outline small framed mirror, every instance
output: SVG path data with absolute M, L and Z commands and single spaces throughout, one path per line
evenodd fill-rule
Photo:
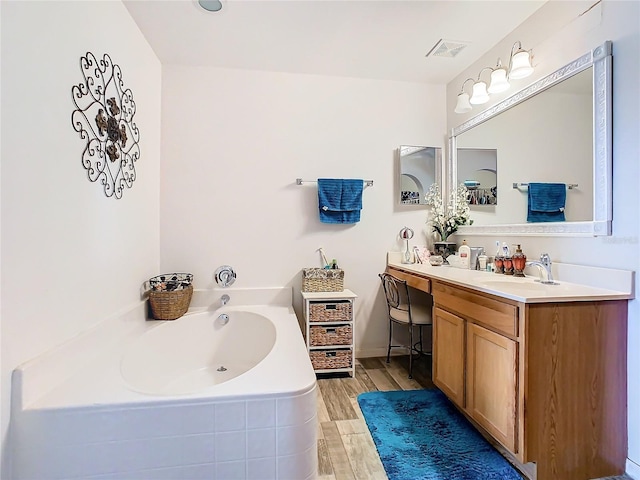
M 440 168 L 442 157 L 442 149 L 439 147 L 434 147 L 401 145 L 398 149 L 398 163 L 399 167 L 398 171 L 398 203 L 402 205 L 426 205 L 425 199 L 425 195 L 429 188 L 432 184 L 440 181 Z

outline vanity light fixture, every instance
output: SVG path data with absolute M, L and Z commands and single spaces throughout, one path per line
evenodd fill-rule
M 520 41 L 516 41 L 513 45 L 511 49 L 508 68 L 503 67 L 500 59 L 498 59 L 495 67 L 485 67 L 479 72 L 477 80 L 470 78 L 464 81 L 460 92 L 458 95 L 455 113 L 466 113 L 472 110 L 473 105 L 480 105 L 488 102 L 491 94 L 503 92 L 510 88 L 509 80 L 514 79 L 522 79 L 532 74 L 534 69 L 531 64 L 531 50 L 527 51 L 523 49 Z M 474 81 L 471 98 L 464 90 L 464 86 L 469 80 Z M 491 70 L 490 82 L 488 88 L 486 82 L 481 80 L 481 75 L 486 70 Z
M 470 103 L 470 99 L 469 94 L 464 91 L 464 87 L 468 81 L 476 82 L 472 78 L 468 78 L 463 84 L 460 92 L 457 99 L 457 103 L 455 109 L 455 113 L 464 113 L 468 112 L 472 110 L 472 106 Z
M 522 49 L 521 41 L 516 41 L 512 47 L 511 52 L 508 77 L 511 79 L 519 79 L 524 78 L 532 74 L 534 69 L 531 65 L 531 53 Z M 518 50 L 514 52 L 515 47 L 518 46 Z

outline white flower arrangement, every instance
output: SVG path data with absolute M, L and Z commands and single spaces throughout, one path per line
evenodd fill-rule
M 450 234 L 456 232 L 459 226 L 467 224 L 472 225 L 474 220 L 470 220 L 470 210 L 468 200 L 468 189 L 461 183 L 456 190 L 451 192 L 449 202 L 446 209 L 444 203 L 438 184 L 435 183 L 430 186 L 429 190 L 425 196 L 426 203 L 431 206 L 430 214 L 427 223 L 432 226 L 434 232 L 438 233 L 442 241 L 446 241 Z

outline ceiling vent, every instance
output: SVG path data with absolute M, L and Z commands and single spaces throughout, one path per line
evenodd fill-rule
M 445 57 L 452 58 L 458 55 L 468 44 L 463 42 L 440 39 L 434 47 L 427 53 L 426 57 L 434 56 L 441 57 Z

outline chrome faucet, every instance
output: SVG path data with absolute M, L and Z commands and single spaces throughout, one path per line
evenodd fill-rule
M 554 281 L 552 274 L 552 262 L 550 257 L 548 253 L 542 253 L 539 261 L 532 261 L 526 262 L 526 266 L 535 266 L 539 267 L 542 272 L 543 269 L 546 273 L 546 280 L 542 280 L 542 274 L 540 277 L 539 283 L 553 285 L 558 283 Z
M 221 305 L 224 306 L 230 301 L 230 296 L 226 294 L 223 294 L 221 298 Z

